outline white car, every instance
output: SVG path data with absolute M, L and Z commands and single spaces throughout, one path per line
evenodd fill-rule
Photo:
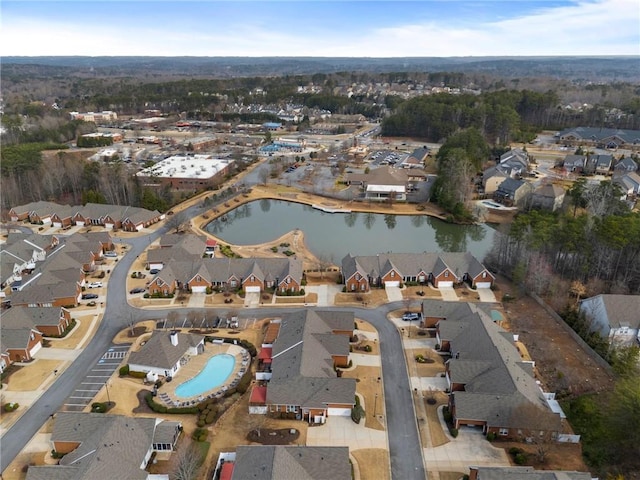
M 103 286 L 102 282 L 91 282 L 86 286 L 89 288 L 99 288 Z
M 119 255 L 114 251 L 108 251 L 104 253 L 105 258 L 106 257 L 116 257 Z

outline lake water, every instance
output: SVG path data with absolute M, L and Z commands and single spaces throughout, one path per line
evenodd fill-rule
M 469 251 L 481 261 L 493 245 L 495 230 L 488 225 L 453 225 L 425 215 L 390 215 L 355 212 L 350 214 L 322 212 L 307 205 L 278 200 L 258 200 L 243 205 L 228 213 L 225 221 L 217 219 L 209 223 L 205 229 L 212 234 L 231 244 L 250 245 L 269 242 L 295 229 L 303 230 L 307 247 L 316 255 L 338 264 L 347 253 L 355 255 L 372 255 L 385 252 L 406 253 L 433 252 L 460 252 Z

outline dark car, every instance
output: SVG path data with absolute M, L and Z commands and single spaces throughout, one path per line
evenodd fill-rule
M 87 293 L 86 294 L 82 294 L 81 298 L 84 300 L 95 299 L 99 298 L 97 294 Z
M 160 270 L 158 269 L 152 269 L 148 272 L 153 275 L 158 274 Z
M 145 288 L 140 287 L 136 287 L 129 291 L 131 292 L 128 293 L 132 294 L 136 294 L 145 292 Z

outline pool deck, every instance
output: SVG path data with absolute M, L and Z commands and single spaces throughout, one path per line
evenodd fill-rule
M 164 382 L 158 390 L 156 400 L 168 407 L 182 407 L 193 406 L 209 398 L 221 397 L 227 389 L 235 387 L 244 374 L 251 366 L 251 358 L 249 352 L 242 347 L 230 344 L 215 344 L 207 343 L 203 354 L 187 357 L 187 361 L 180 369 L 170 382 Z M 179 397 L 175 391 L 178 386 L 199 374 L 205 367 L 209 359 L 218 354 L 229 354 L 235 356 L 235 364 L 232 372 L 223 384 L 195 396 L 189 397 Z

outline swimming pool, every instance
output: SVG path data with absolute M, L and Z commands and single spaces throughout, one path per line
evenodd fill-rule
M 218 354 L 209 359 L 203 369 L 194 377 L 176 387 L 175 391 L 176 397 L 186 398 L 196 396 L 211 390 L 223 384 L 233 371 L 235 364 L 235 356 L 228 354 Z

